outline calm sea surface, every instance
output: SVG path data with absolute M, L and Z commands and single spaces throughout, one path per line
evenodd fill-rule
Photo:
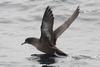
M 0 0 L 0 67 L 100 67 L 100 0 Z M 39 38 L 40 36 L 40 29 L 42 17 L 45 10 L 45 9 L 48 5 L 51 6 L 52 9 L 55 17 L 55 25 L 54 29 L 58 27 L 60 25 L 71 16 L 74 11 L 77 7 L 79 4 L 80 8 L 80 13 L 78 17 L 68 29 L 63 34 L 57 41 L 57 47 L 69 55 L 68 57 L 50 57 L 50 58 L 42 56 L 42 57 L 35 56 L 31 56 L 31 54 L 41 54 L 43 53 L 39 51 L 34 47 L 33 47 L 30 45 L 26 44 L 22 46 L 21 43 L 23 43 L 25 39 L 25 38 L 34 36 Z

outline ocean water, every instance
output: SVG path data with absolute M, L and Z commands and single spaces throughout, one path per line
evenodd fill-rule
M 100 67 L 100 6 L 100 0 L 0 0 L 0 67 Z M 54 29 L 58 27 L 60 25 L 71 16 L 74 11 L 77 7 L 79 4 L 80 8 L 80 13 L 78 17 L 68 29 L 64 32 L 62 36 L 61 35 L 57 41 L 57 47 L 69 55 L 68 57 L 60 57 L 62 56 L 56 57 L 51 57 L 49 58 L 44 56 L 40 57 L 36 56 L 31 56 L 31 54 L 43 54 L 34 47 L 30 45 L 26 44 L 22 46 L 21 43 L 23 43 L 26 37 L 35 37 L 39 38 L 40 36 L 40 29 L 42 17 L 44 13 L 45 9 L 48 5 L 51 7 L 55 18 L 55 22 Z

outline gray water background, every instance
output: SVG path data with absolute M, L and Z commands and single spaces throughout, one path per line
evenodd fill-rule
M 0 0 L 0 67 L 100 67 L 100 0 Z M 43 64 L 39 61 L 37 61 L 41 59 L 37 57 L 32 57 L 31 54 L 39 54 L 43 53 L 39 51 L 34 47 L 31 47 L 33 46 L 27 44 L 22 46 L 21 43 L 24 42 L 25 38 L 30 37 L 40 37 L 40 27 L 43 14 L 45 10 L 45 9 L 48 5 L 51 6 L 52 9 L 55 17 L 55 25 L 54 29 L 58 27 L 60 25 L 71 16 L 74 11 L 77 7 L 79 4 L 80 8 L 80 14 L 78 17 L 68 29 L 64 32 L 62 36 L 61 35 L 57 41 L 57 47 L 66 53 L 69 54 L 69 57 L 65 57 L 53 58 L 53 60 L 54 62 L 47 64 L 48 63 Z

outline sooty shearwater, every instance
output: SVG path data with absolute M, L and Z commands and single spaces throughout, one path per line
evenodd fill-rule
M 48 5 L 43 16 L 41 28 L 41 34 L 40 39 L 32 37 L 30 37 L 24 40 L 26 41 L 23 43 L 22 44 L 22 45 L 25 44 L 25 43 L 30 44 L 34 46 L 39 50 L 47 54 L 48 54 L 52 55 L 56 53 L 58 55 L 67 56 L 67 54 L 57 48 L 56 45 L 57 38 L 68 28 L 77 17 L 79 14 L 79 5 L 77 8 L 74 12 L 71 17 L 67 18 L 69 19 L 63 23 L 63 24 L 53 31 L 54 17 L 51 9 Z

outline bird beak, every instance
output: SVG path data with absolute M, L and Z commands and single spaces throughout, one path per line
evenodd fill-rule
M 20 45 L 22 45 L 27 44 L 25 42 Z

